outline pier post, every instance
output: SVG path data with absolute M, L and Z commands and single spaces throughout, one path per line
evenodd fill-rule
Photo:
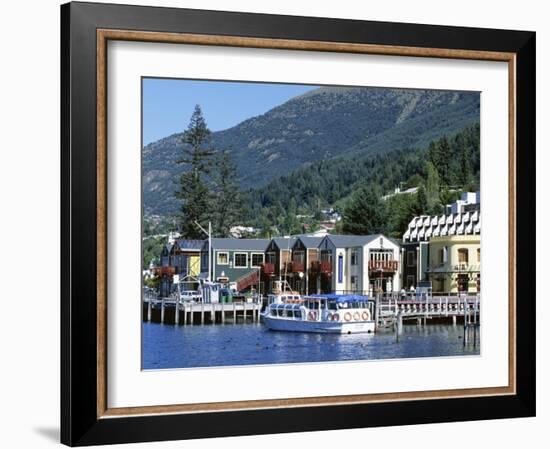
M 375 296 L 375 303 L 374 314 L 375 326 L 378 327 L 379 321 L 379 305 L 378 296 L 379 295 Z
M 452 318 L 453 326 L 456 326 L 457 322 L 457 318 L 456 315 L 453 315 Z
M 204 325 L 204 304 L 205 303 L 201 302 L 201 325 Z
M 187 323 L 187 314 L 186 305 L 184 304 L 182 305 L 183 311 L 183 325 L 185 326 Z
M 152 311 L 152 302 L 151 298 L 148 299 L 147 314 L 147 321 L 149 322 L 151 321 Z
M 402 313 L 400 310 L 397 315 L 397 331 L 398 335 L 401 335 L 403 331 L 403 320 Z
M 233 324 L 236 324 L 236 304 L 237 303 L 233 302 Z
M 225 303 L 222 304 L 221 315 L 221 323 L 222 325 L 225 324 Z
M 179 311 L 180 306 L 179 301 L 180 300 L 176 301 L 175 310 L 175 325 L 179 325 L 180 316 L 179 315 L 180 309 Z
M 463 346 L 467 346 L 465 345 L 468 344 L 468 327 L 469 317 L 467 316 L 468 312 L 466 304 L 466 300 L 465 299 L 463 308 L 464 310 L 464 316 L 463 335 Z
M 164 299 L 162 299 L 161 304 L 161 323 L 164 323 L 165 311 L 165 304 Z
M 190 308 L 190 324 L 193 325 L 194 321 L 193 304 L 191 301 Z

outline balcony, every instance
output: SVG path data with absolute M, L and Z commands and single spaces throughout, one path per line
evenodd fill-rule
M 163 276 L 173 276 L 176 272 L 176 270 L 174 266 L 162 266 L 160 267 L 155 267 L 153 271 L 154 271 L 155 275 L 162 277 Z
M 323 260 L 319 262 L 319 269 L 321 273 L 332 273 L 333 270 L 331 261 L 323 261 Z
M 368 264 L 369 270 L 370 271 L 395 272 L 398 270 L 398 261 L 394 260 L 370 260 Z
M 267 262 L 262 265 L 262 270 L 266 275 L 270 275 L 275 273 L 275 265 L 272 263 L 267 263 Z
M 290 271 L 294 273 L 304 272 L 304 267 L 305 269 L 304 263 L 300 261 L 292 261 L 290 264 Z

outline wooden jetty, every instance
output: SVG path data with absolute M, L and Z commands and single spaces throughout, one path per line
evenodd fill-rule
M 427 324 L 428 320 L 437 319 L 447 319 L 452 320 L 453 324 L 457 324 L 457 318 L 464 326 L 463 345 L 469 344 L 473 330 L 473 344 L 476 345 L 476 337 L 480 324 L 480 296 L 444 296 L 434 297 L 428 296 L 417 299 L 401 299 L 397 297 L 380 297 L 376 299 L 375 308 L 375 318 L 377 328 L 393 328 L 398 336 L 402 333 L 403 322 L 407 320 L 416 321 L 417 324 Z
M 241 301 L 218 303 L 190 302 L 178 302 L 171 298 L 163 298 L 159 299 L 145 296 L 143 304 L 143 320 L 150 322 L 170 323 L 177 325 L 194 325 L 215 324 L 260 323 L 261 301 Z
M 416 320 L 425 324 L 427 320 L 434 318 L 451 318 L 455 324 L 458 318 L 464 318 L 469 322 L 478 322 L 480 310 L 480 301 L 479 296 L 438 296 L 434 297 L 427 297 L 419 299 L 400 299 L 396 297 L 380 298 L 376 300 L 376 307 L 375 315 L 378 327 L 382 327 L 392 324 L 397 320 Z

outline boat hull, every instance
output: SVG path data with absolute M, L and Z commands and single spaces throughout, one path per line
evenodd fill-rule
M 354 321 L 348 322 L 320 321 L 298 320 L 291 320 L 267 316 L 263 315 L 264 324 L 271 330 L 277 331 L 294 332 L 328 333 L 333 334 L 373 333 L 375 330 L 375 323 L 373 320 L 369 321 Z

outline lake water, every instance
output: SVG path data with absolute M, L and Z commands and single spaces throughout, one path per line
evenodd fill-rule
M 354 360 L 369 360 L 449 356 L 479 355 L 479 336 L 474 347 L 473 343 L 463 346 L 463 325 L 431 324 L 424 326 L 409 324 L 403 326 L 403 332 L 397 341 L 395 333 L 388 331 L 380 331 L 375 334 L 363 334 L 341 335 L 299 333 L 269 331 L 263 324 L 209 325 L 180 326 L 143 322 L 142 369 L 154 369 L 273 364 Z M 474 340 L 472 330 L 470 340 Z

